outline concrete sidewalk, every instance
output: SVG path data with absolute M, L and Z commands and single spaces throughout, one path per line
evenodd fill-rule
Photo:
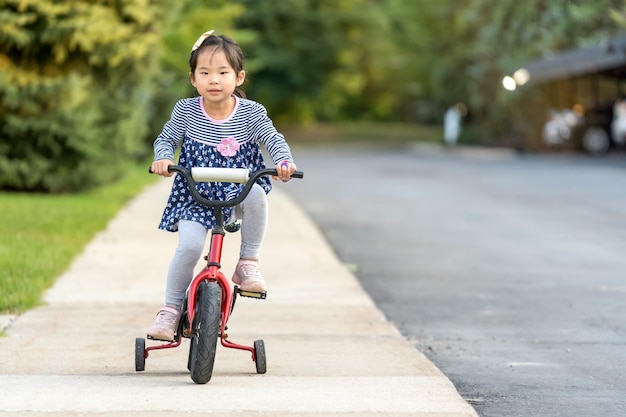
M 163 299 L 166 272 L 178 237 L 156 229 L 172 180 L 161 180 L 128 204 L 88 246 L 45 297 L 46 305 L 21 315 L 6 331 L 7 337 L 0 338 L 0 416 L 145 416 L 168 412 L 208 415 L 228 412 L 239 416 L 432 416 L 478 416 L 460 396 L 450 381 L 386 320 L 349 271 L 340 262 L 306 215 L 280 190 L 298 183 L 277 184 L 270 196 L 270 223 L 260 265 L 270 288 L 267 301 L 239 298 L 229 324 L 229 340 L 250 345 L 254 339 L 264 339 L 267 356 L 267 374 L 257 375 L 249 353 L 219 346 L 212 380 L 206 385 L 194 385 L 187 370 L 188 339 L 179 348 L 150 352 L 144 373 L 134 371 L 134 339 L 144 335 Z M 232 272 L 239 246 L 239 234 L 227 234 L 222 261 L 227 277 Z

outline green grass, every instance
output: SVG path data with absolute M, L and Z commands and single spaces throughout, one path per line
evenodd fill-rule
M 147 163 L 134 168 L 120 181 L 89 192 L 72 195 L 54 195 L 0 192 L 1 221 L 0 246 L 0 313 L 18 314 L 40 304 L 42 295 L 69 266 L 74 258 L 80 253 L 97 232 L 101 231 L 122 207 L 148 184 L 153 182 L 156 178 L 146 173 Z

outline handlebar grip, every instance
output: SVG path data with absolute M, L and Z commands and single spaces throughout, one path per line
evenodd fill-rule
M 150 174 L 154 174 L 153 169 L 152 171 L 151 165 L 148 169 L 148 173 Z M 168 171 L 172 172 L 169 170 L 169 167 L 168 167 Z

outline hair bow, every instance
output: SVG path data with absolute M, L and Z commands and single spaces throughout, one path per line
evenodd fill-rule
M 210 30 L 202 34 L 197 40 L 194 44 L 191 50 L 191 52 L 195 51 L 196 50 L 200 47 L 204 40 L 210 36 L 214 33 L 214 30 Z

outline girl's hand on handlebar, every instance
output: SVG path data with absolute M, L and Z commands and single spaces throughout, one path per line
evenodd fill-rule
M 175 173 L 167 171 L 169 166 L 174 164 L 175 163 L 171 160 L 167 159 L 160 159 L 162 160 L 153 161 L 151 168 L 152 172 L 156 174 L 160 175 L 164 177 L 170 177 Z
M 284 161 L 274 166 L 279 176 L 271 176 L 275 180 L 280 180 L 286 182 L 290 180 L 292 175 L 297 169 L 295 164 L 288 161 Z

